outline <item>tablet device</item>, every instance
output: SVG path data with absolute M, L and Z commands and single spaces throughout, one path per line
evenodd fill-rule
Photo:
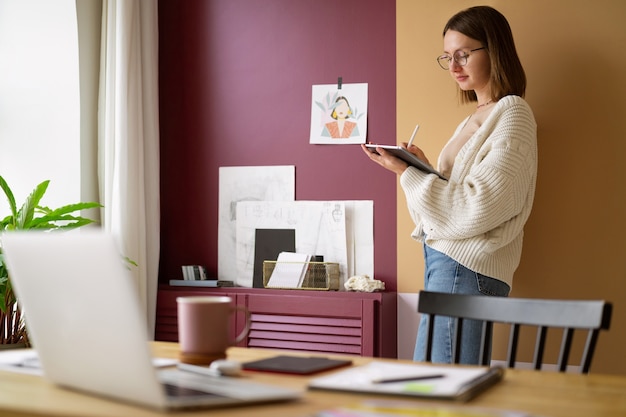
M 406 149 L 400 146 L 392 145 L 365 144 L 365 146 L 372 152 L 377 153 L 375 148 L 382 148 L 389 152 L 395 156 L 401 159 L 410 165 L 415 167 L 425 172 L 437 175 L 440 178 L 447 181 L 448 179 L 436 170 L 425 163 L 411 153 Z
M 348 359 L 335 359 L 320 357 L 306 357 L 283 355 L 273 357 L 241 364 L 244 370 L 272 372 L 303 375 L 307 375 L 351 365 L 352 361 Z

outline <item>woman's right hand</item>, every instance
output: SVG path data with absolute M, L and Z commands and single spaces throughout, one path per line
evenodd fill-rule
M 405 142 L 401 142 L 401 146 L 408 150 L 408 151 L 414 155 L 423 162 L 432 167 L 428 159 L 424 153 L 420 148 L 413 144 L 409 147 L 406 146 L 409 145 Z

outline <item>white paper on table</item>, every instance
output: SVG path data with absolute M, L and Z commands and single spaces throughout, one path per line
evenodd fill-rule
M 442 366 L 427 364 L 412 364 L 374 361 L 365 365 L 357 366 L 328 375 L 315 378 L 310 381 L 309 387 L 315 388 L 356 392 L 364 392 L 438 398 L 453 398 L 475 388 L 488 385 L 500 379 L 505 371 L 497 367 L 476 367 Z
M 37 350 L 30 348 L 26 348 L 22 349 L 8 349 L 0 352 L 0 369 L 17 373 L 36 375 L 43 375 L 43 371 Z M 168 358 L 152 358 L 152 362 L 155 368 L 160 368 L 173 366 L 177 364 L 179 360 Z

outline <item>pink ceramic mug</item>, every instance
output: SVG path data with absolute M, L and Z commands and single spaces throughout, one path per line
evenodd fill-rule
M 250 312 L 243 306 L 233 306 L 231 297 L 219 296 L 188 296 L 177 298 L 178 324 L 178 331 L 180 350 L 179 358 L 181 362 L 202 365 L 210 364 L 214 360 L 225 358 L 227 348 L 240 342 L 247 336 L 250 328 Z M 243 330 L 233 341 L 230 337 L 230 323 L 231 315 L 238 311 L 244 312 L 246 319 L 246 324 Z

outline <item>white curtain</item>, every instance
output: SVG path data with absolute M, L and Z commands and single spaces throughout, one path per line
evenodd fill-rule
M 157 0 L 103 0 L 98 123 L 98 157 L 100 197 L 104 206 L 102 223 L 104 228 L 117 237 L 122 253 L 139 265 L 131 268 L 135 278 L 142 305 L 146 312 L 149 333 L 153 338 L 157 291 L 160 235 L 159 169 L 158 77 L 158 41 Z M 111 300 L 113 308 L 116 300 Z

